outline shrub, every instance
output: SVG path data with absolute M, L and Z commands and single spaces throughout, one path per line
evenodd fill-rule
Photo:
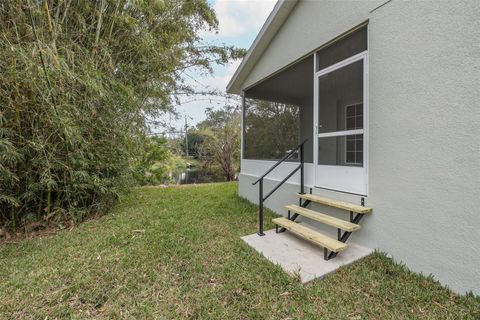
M 148 126 L 147 120 L 172 110 L 175 100 L 173 93 L 192 91 L 181 82 L 182 71 L 193 66 L 210 70 L 211 63 L 224 63 L 245 53 L 230 47 L 215 47 L 201 44 L 197 33 L 203 29 L 215 29 L 217 25 L 215 15 L 206 0 L 146 1 L 122 0 L 38 0 L 34 1 L 6 0 L 0 2 L 0 224 L 7 224 L 14 230 L 18 223 L 33 220 L 69 219 L 81 220 L 87 213 L 107 210 L 119 195 L 135 182 L 133 174 Z

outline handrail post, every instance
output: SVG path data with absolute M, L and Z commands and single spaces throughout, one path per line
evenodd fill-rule
M 260 236 L 264 236 L 264 221 L 263 202 L 263 178 L 261 178 L 259 182 L 259 228 L 258 235 Z
M 260 236 L 264 236 L 264 211 L 263 204 L 265 200 L 269 197 L 294 174 L 300 169 L 300 193 L 304 195 L 304 145 L 308 139 L 306 139 L 299 145 L 291 151 L 275 164 L 260 177 L 256 181 L 251 184 L 254 185 L 259 184 L 259 203 L 258 201 L 259 209 L 259 229 L 257 234 Z M 268 174 L 279 165 L 294 154 L 298 152 L 300 148 L 300 165 L 275 187 L 269 192 L 265 198 L 263 195 L 263 183 L 264 177 Z M 299 200 L 301 206 L 301 197 Z
M 300 194 L 304 194 L 305 193 L 304 190 L 304 143 L 302 143 L 300 147 L 300 186 Z

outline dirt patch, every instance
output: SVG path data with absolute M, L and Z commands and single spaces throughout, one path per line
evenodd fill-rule
M 39 237 L 47 237 L 52 236 L 63 230 L 68 230 L 70 231 L 80 224 L 90 220 L 95 220 L 99 218 L 104 215 L 96 214 L 91 214 L 83 219 L 81 222 L 75 223 L 71 220 L 67 220 L 60 223 L 56 222 L 37 221 L 27 224 L 18 227 L 16 232 L 13 232 L 5 226 L 0 226 L 0 246 L 6 244 L 11 243 L 15 243 L 25 239 L 31 239 Z

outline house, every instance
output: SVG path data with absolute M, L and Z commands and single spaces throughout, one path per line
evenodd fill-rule
M 346 250 L 350 242 L 384 251 L 416 272 L 430 274 L 455 291 L 480 293 L 480 21 L 480 1 L 406 1 L 394 0 L 348 1 L 292 1 L 279 0 L 227 87 L 227 92 L 243 96 L 242 153 L 239 194 L 253 202 L 260 203 L 286 217 L 276 219 L 278 232 L 292 232 L 323 247 L 327 261 Z M 288 160 L 277 162 L 289 154 Z M 286 179 L 277 190 L 273 188 Z

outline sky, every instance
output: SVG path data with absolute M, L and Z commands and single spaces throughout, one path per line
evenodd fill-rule
M 206 33 L 201 34 L 205 42 L 216 44 L 225 44 L 247 49 L 249 48 L 277 1 L 275 0 L 211 0 L 210 2 L 215 10 L 219 23 L 219 29 L 218 34 Z M 225 98 L 214 96 L 198 96 L 196 97 L 189 97 L 182 99 L 182 104 L 176 109 L 179 114 L 180 118 L 176 119 L 172 115 L 167 115 L 162 119 L 167 125 L 178 129 L 183 128 L 186 115 L 189 126 L 192 126 L 205 119 L 205 111 L 207 107 L 217 109 L 222 108 L 227 102 Z M 186 78 L 187 82 L 192 84 L 200 91 L 211 91 L 208 89 L 216 89 L 224 92 L 227 85 L 241 61 L 234 61 L 226 66 L 215 66 L 213 75 L 209 76 L 202 75 L 194 71 L 189 72 Z M 166 129 L 162 126 L 153 130 L 161 132 Z

